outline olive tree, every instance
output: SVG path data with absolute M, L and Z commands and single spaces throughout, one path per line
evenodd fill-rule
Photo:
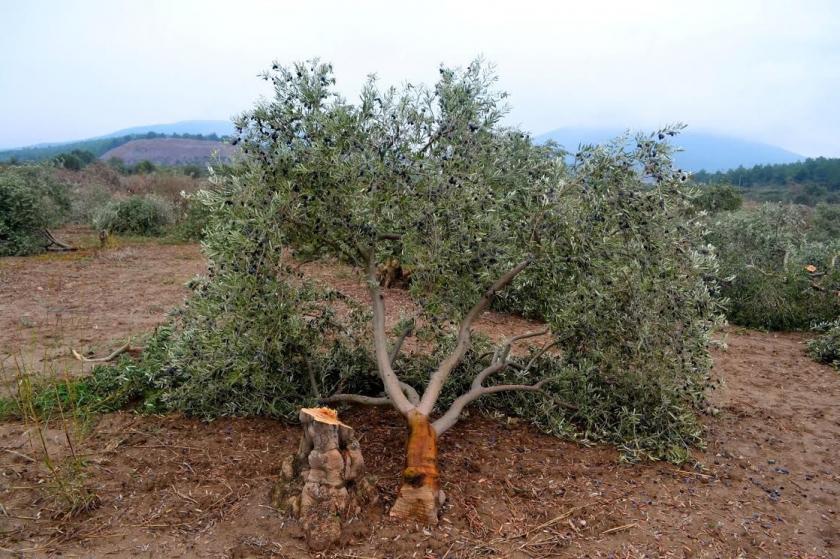
M 477 61 L 463 69 L 441 68 L 437 85 L 382 88 L 370 77 L 355 104 L 338 95 L 330 65 L 312 62 L 274 68 L 263 77 L 274 85 L 274 96 L 238 118 L 236 141 L 246 158 L 211 177 L 215 187 L 196 196 L 209 212 L 203 243 L 210 274 L 192 283 L 193 293 L 168 327 L 160 329 L 140 364 L 114 370 L 123 394 L 143 394 L 151 409 L 177 409 L 205 416 L 261 414 L 293 418 L 301 405 L 349 403 L 390 406 L 406 419 L 408 437 L 403 482 L 392 515 L 435 522 L 441 500 L 436 443 L 454 426 L 468 406 L 481 405 L 528 418 L 550 433 L 569 434 L 572 422 L 583 436 L 618 443 L 628 452 L 684 460 L 687 448 L 702 441 L 695 415 L 709 381 L 708 335 L 717 322 L 714 251 L 703 244 L 685 174 L 672 168 L 667 138 L 679 131 L 675 127 L 602 146 L 583 146 L 569 157 L 554 145 L 537 146 L 522 131 L 502 125 L 506 96 L 495 89 L 493 72 Z M 300 257 L 330 257 L 363 271 L 368 301 L 357 301 L 308 281 L 284 255 L 292 249 Z M 404 270 L 417 313 L 387 328 L 385 293 L 378 276 L 381 264 L 396 262 Z M 546 327 L 492 342 L 474 334 L 476 321 L 492 306 L 540 319 Z M 412 331 L 431 351 L 401 351 Z M 110 387 L 115 377 L 100 369 L 97 378 Z
M 554 336 L 535 358 L 556 347 L 581 360 L 606 355 L 613 371 L 629 364 L 643 369 L 653 353 L 669 354 L 673 385 L 702 383 L 709 368 L 704 338 L 713 324 L 713 305 L 701 272 L 708 263 L 696 249 L 682 220 L 690 216 L 688 198 L 679 190 L 686 174 L 671 169 L 668 147 L 661 141 L 677 131 L 669 128 L 650 138 L 640 137 L 629 152 L 619 143 L 605 149 L 585 148 L 576 158 L 577 175 L 567 170 L 560 150 L 534 145 L 522 132 L 502 125 L 505 95 L 493 90 L 494 75 L 476 61 L 463 71 L 442 68 L 435 88 L 412 85 L 381 90 L 372 77 L 362 90 L 360 103 L 352 105 L 335 92 L 331 66 L 313 62 L 275 69 L 263 77 L 274 85 L 275 96 L 238 119 L 238 142 L 267 185 L 284 242 L 320 255 L 328 255 L 365 270 L 371 313 L 374 362 L 385 393 L 381 396 L 348 393 L 320 394 L 322 401 L 392 406 L 405 417 L 409 430 L 403 484 L 391 515 L 434 522 L 440 501 L 436 443 L 458 420 L 464 408 L 483 396 L 505 392 L 540 392 L 555 378 L 549 374 L 538 375 L 510 358 L 514 343 L 549 333 L 549 329 L 509 337 L 474 372 L 464 390 L 438 411 L 442 393 L 471 346 L 474 324 L 500 293 L 531 267 L 537 270 L 531 298 Z M 378 276 L 378 264 L 395 260 L 412 271 L 410 290 L 426 316 L 460 322 L 450 351 L 433 367 L 424 385 L 416 387 L 402 380 L 393 366 L 406 332 L 392 344 L 386 328 L 386 303 Z M 587 280 L 587 271 L 619 300 L 602 300 L 603 319 L 617 321 L 599 337 L 586 329 L 592 320 L 575 322 L 559 305 L 592 301 L 591 293 L 575 297 L 558 290 Z M 517 382 L 493 382 L 515 364 Z M 643 300 L 633 292 L 645 292 L 650 308 L 628 311 Z M 633 343 L 652 345 L 629 361 Z

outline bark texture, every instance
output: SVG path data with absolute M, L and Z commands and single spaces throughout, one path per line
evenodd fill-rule
M 281 466 L 281 479 L 275 487 L 272 502 L 278 508 L 291 513 L 299 519 L 309 550 L 322 551 L 341 541 L 343 529 L 347 523 L 378 501 L 374 487 L 364 478 L 364 462 L 361 450 L 352 428 L 340 422 L 335 411 L 328 408 L 303 408 L 299 416 L 303 429 L 303 433 L 297 454 L 286 458 Z
M 398 497 L 391 509 L 390 516 L 403 520 L 412 520 L 432 525 L 437 524 L 439 509 L 443 502 L 444 496 L 439 484 L 439 473 L 437 465 L 437 435 L 427 416 L 415 410 L 407 415 L 409 430 L 406 453 L 406 464 L 403 473 L 403 478 Z

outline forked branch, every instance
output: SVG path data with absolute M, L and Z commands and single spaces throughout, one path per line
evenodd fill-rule
M 452 371 L 462 360 L 471 342 L 471 328 L 473 323 L 484 311 L 489 305 L 498 291 L 505 287 L 532 262 L 532 258 L 530 257 L 518 264 L 511 270 L 498 279 L 485 293 L 482 297 L 468 313 L 462 321 L 458 334 L 455 348 L 439 366 L 437 370 L 432 374 L 428 385 L 422 397 L 418 410 L 427 416 L 431 413 L 444 385 Z
M 449 429 L 456 424 L 464 408 L 472 402 L 484 395 L 507 391 L 518 391 L 539 392 L 545 384 L 551 380 L 550 378 L 545 378 L 532 385 L 518 384 L 497 385 L 488 387 L 479 386 L 473 387 L 467 392 L 455 400 L 445 414 L 435 421 L 432 425 L 439 437 Z
M 465 407 L 475 400 L 486 394 L 490 394 L 505 391 L 539 391 L 549 379 L 544 379 L 532 385 L 516 384 L 497 385 L 488 387 L 482 385 L 492 375 L 503 370 L 511 364 L 508 357 L 514 343 L 521 340 L 546 335 L 550 330 L 545 329 L 537 332 L 531 332 L 511 337 L 504 341 L 496 350 L 490 364 L 478 373 L 471 384 L 470 390 L 455 400 L 445 414 L 432 424 L 438 436 L 439 436 L 454 425 Z M 530 364 L 525 370 L 530 369 Z
M 51 232 L 47 229 L 43 229 L 42 233 L 45 238 L 47 242 L 46 249 L 52 251 L 76 251 L 77 248 L 62 242 L 56 239 Z
M 318 399 L 323 403 L 350 403 L 375 406 L 393 405 L 392 400 L 387 396 L 375 397 L 363 395 L 346 393 L 341 393 Z M 415 389 L 406 383 L 399 382 L 403 392 L 410 402 L 415 405 L 419 402 L 419 396 Z

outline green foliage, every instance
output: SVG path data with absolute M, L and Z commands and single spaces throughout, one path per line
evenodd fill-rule
M 329 305 L 337 295 L 319 290 L 300 279 L 296 273 L 281 263 L 281 235 L 276 218 L 279 200 L 264 197 L 266 193 L 257 177 L 244 170 L 243 175 L 222 181 L 216 189 L 200 192 L 195 196 L 212 210 L 203 245 L 211 263 L 209 278 L 198 278 L 191 283 L 192 296 L 172 320 L 176 335 L 159 340 L 165 354 L 164 363 L 140 364 L 137 369 L 147 385 L 160 394 L 157 405 L 205 417 L 224 415 L 265 415 L 274 417 L 293 418 L 302 403 L 314 403 L 319 391 L 332 391 L 343 376 L 359 373 L 360 367 L 369 375 L 374 370 L 359 342 L 344 343 L 348 335 L 334 319 L 334 313 Z
M 830 320 L 840 313 L 840 299 L 834 293 L 840 286 L 840 270 L 837 259 L 840 248 L 840 239 L 822 242 L 809 240 L 805 212 L 801 207 L 767 203 L 757 209 L 718 214 L 710 220 L 708 240 L 718 251 L 722 281 L 722 294 L 729 300 L 728 317 L 734 323 L 746 326 L 777 330 L 806 329 L 814 322 Z
M 808 351 L 812 358 L 818 362 L 828 364 L 840 370 L 840 317 L 831 322 L 824 322 L 816 326 L 812 329 L 822 334 L 808 342 Z
M 128 174 L 129 170 L 122 159 L 117 157 L 110 157 L 107 161 L 107 165 L 114 170 L 120 174 Z
M 0 169 L 0 256 L 34 254 L 45 250 L 44 229 L 60 224 L 70 211 L 70 202 L 67 186 L 56 179 L 48 168 L 32 166 L 15 166 Z
M 699 210 L 703 210 L 709 213 L 716 213 L 722 211 L 732 211 L 740 209 L 743 204 L 743 198 L 737 189 L 728 184 L 713 184 L 713 185 L 701 188 L 700 194 L 695 198 L 694 203 L 695 207 Z
M 694 414 L 709 383 L 708 334 L 718 318 L 710 289 L 715 257 L 700 241 L 701 229 L 689 219 L 694 212 L 685 174 L 672 170 L 667 138 L 678 132 L 674 127 L 636 138 L 636 148 L 628 150 L 623 142 L 582 149 L 569 167 L 554 146 L 536 146 L 522 132 L 502 125 L 505 95 L 494 90 L 495 76 L 477 61 L 462 71 L 442 68 L 435 88 L 412 85 L 381 90 L 373 79 L 364 86 L 359 104 L 350 104 L 336 93 L 331 66 L 313 62 L 266 73 L 276 95 L 237 120 L 238 139 L 248 160 L 213 178 L 214 188 L 195 195 L 210 210 L 203 246 L 210 263 L 209 275 L 192 283 L 193 294 L 174 320 L 162 368 L 145 372 L 164 406 L 203 416 L 261 414 L 287 418 L 317 397 L 341 390 L 375 394 L 383 389 L 370 359 L 367 317 L 354 302 L 309 284 L 280 259 L 284 247 L 358 266 L 395 259 L 411 271 L 410 294 L 422 307 L 423 339 L 439 349 L 437 354 L 404 356 L 397 367 L 404 378 L 422 388 L 431 365 L 452 340 L 452 323 L 480 298 L 489 284 L 526 257 L 534 261 L 500 303 L 506 309 L 542 318 L 550 325 L 558 351 L 539 358 L 528 374 L 512 369 L 492 381 L 515 378 L 532 384 L 543 374 L 554 378 L 544 400 L 518 394 L 495 398 L 498 410 L 528 418 L 551 432 L 624 442 L 633 453 L 680 459 L 700 437 Z M 487 357 L 473 351 L 451 380 L 441 405 L 471 381 Z
M 173 210 L 170 204 L 161 198 L 151 196 L 133 196 L 128 198 L 113 200 L 97 211 L 93 219 L 93 224 L 96 229 L 120 233 L 127 233 L 150 236 L 160 235 L 173 220 Z
M 821 203 L 816 205 L 811 220 L 808 238 L 812 240 L 825 242 L 840 239 L 840 204 L 831 204 Z
M 172 231 L 173 236 L 178 240 L 187 241 L 197 241 L 202 239 L 204 230 L 208 223 L 210 218 L 210 208 L 207 204 L 203 203 L 201 197 L 194 194 L 186 194 L 184 198 L 183 208 Z
M 718 271 L 713 253 L 703 242 L 703 228 L 688 217 L 694 212 L 692 198 L 683 186 L 685 175 L 671 170 L 670 147 L 656 140 L 663 132 L 650 138 L 638 137 L 635 151 L 626 151 L 624 139 L 607 146 L 582 148 L 554 205 L 541 218 L 541 252 L 534 265 L 519 276 L 510 290 L 500 296 L 501 308 L 542 319 L 551 326 L 564 357 L 564 371 L 572 375 L 566 383 L 553 385 L 554 395 L 563 394 L 566 402 L 588 402 L 577 419 L 586 433 L 594 433 L 613 442 L 634 440 L 633 448 L 662 456 L 679 454 L 675 449 L 685 442 L 698 442 L 699 431 L 691 409 L 703 407 L 706 390 L 712 386 L 707 346 L 710 334 L 720 321 L 712 277 Z M 636 169 L 648 169 L 653 176 L 647 178 Z M 548 416 L 540 421 L 550 425 Z
M 188 164 L 180 167 L 180 171 L 185 175 L 194 178 L 199 178 L 203 177 L 207 175 L 207 171 L 206 167 L 194 164 Z

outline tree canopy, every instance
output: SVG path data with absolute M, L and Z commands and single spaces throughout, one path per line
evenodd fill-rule
M 300 405 L 350 392 L 403 408 L 425 390 L 421 410 L 457 420 L 466 394 L 468 402 L 525 417 L 551 432 L 621 443 L 630 455 L 646 454 L 684 460 L 687 447 L 701 440 L 694 414 L 709 384 L 708 335 L 718 319 L 713 283 L 714 255 L 703 243 L 685 174 L 672 169 L 668 140 L 680 127 L 638 136 L 628 148 L 626 137 L 609 145 L 584 147 L 569 165 L 554 146 L 534 146 L 527 134 L 502 124 L 506 96 L 496 90 L 494 73 L 478 61 L 463 69 L 441 68 L 437 85 L 381 89 L 371 77 L 355 104 L 337 94 L 331 66 L 314 61 L 274 69 L 263 77 L 274 85 L 274 96 L 237 119 L 237 139 L 247 158 L 213 177 L 215 188 L 197 195 L 210 212 L 203 245 L 210 262 L 209 276 L 195 280 L 192 296 L 152 345 L 160 351 L 132 370 L 149 403 L 207 416 L 256 414 L 295 417 Z M 385 303 L 370 269 L 391 259 L 410 272 L 409 291 L 419 311 L 402 321 L 393 345 L 399 347 L 402 332 L 413 331 L 429 350 L 405 355 L 393 363 L 382 355 L 387 336 L 380 322 Z M 470 334 L 472 316 L 493 299 L 498 308 L 538 318 L 550 327 L 550 340 L 525 356 Z M 297 258 L 332 258 L 367 272 L 372 301 L 357 301 L 306 280 L 284 254 L 291 249 Z M 511 386 L 532 388 L 476 400 Z M 393 375 L 401 383 L 398 392 L 387 390 Z M 430 378 L 429 371 L 447 369 L 446 374 Z

